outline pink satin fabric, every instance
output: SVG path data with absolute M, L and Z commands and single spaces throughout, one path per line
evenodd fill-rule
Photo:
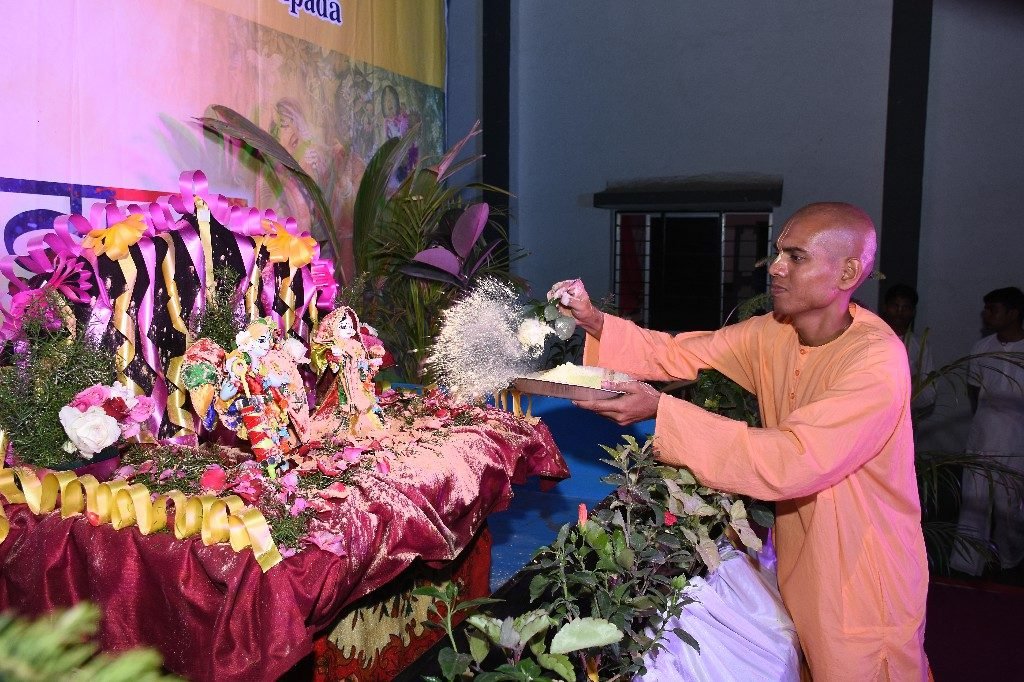
M 486 425 L 454 428 L 442 439 L 414 447 L 411 453 L 393 460 L 389 474 L 362 472 L 347 499 L 338 501 L 325 521 L 343 532 L 345 557 L 310 547 L 262 574 L 250 551 L 235 553 L 227 544 L 204 547 L 197 537 L 182 542 L 165 532 L 143 537 L 135 527 L 115 532 L 109 525 L 94 527 L 81 515 L 62 520 L 58 512 L 39 518 L 21 504 L 4 506 L 11 523 L 10 536 L 0 546 L 0 607 L 34 615 L 88 599 L 102 606 L 104 614 L 98 641 L 105 650 L 117 651 L 143 645 L 159 648 L 167 668 L 192 680 L 275 680 L 309 652 L 315 635 L 330 624 L 346 606 L 396 577 L 415 561 L 443 562 L 455 558 L 469 543 L 488 515 L 508 507 L 512 485 L 532 476 L 566 478 L 569 471 L 545 425 L 533 426 L 507 413 L 489 409 Z

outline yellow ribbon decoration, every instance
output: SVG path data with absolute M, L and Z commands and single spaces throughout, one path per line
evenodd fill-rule
M 527 419 L 533 419 L 532 410 L 532 395 L 527 395 L 527 406 L 524 412 L 522 405 L 522 393 L 516 389 L 508 389 L 500 392 L 497 396 L 498 407 L 503 411 L 511 411 L 515 417 L 523 417 Z
M 155 497 L 143 484 L 128 485 L 123 479 L 100 484 L 92 475 L 77 476 L 72 472 L 47 472 L 41 480 L 32 469 L 26 467 L 0 468 L 0 495 L 9 503 L 24 503 L 37 515 L 48 514 L 57 508 L 59 498 L 62 519 L 87 511 L 91 523 L 109 523 L 118 530 L 135 525 L 145 536 L 167 527 L 167 503 L 174 503 L 174 533 L 179 540 L 199 533 L 205 546 L 228 541 L 235 552 L 250 548 L 264 573 L 283 559 L 273 540 L 265 518 L 259 510 L 248 506 L 236 494 L 221 498 L 210 495 L 188 497 L 176 489 Z M 0 543 L 5 540 L 9 531 L 9 523 L 0 506 Z
M 181 373 L 184 355 L 170 358 L 165 375 L 169 390 L 166 407 L 167 418 L 176 428 L 175 437 L 193 434 L 193 420 L 184 407 L 187 396 L 181 377 Z M 164 240 L 167 246 L 167 252 L 161 263 L 161 273 L 168 296 L 167 309 L 170 321 L 173 327 L 185 336 L 187 347 L 193 340 L 183 319 L 180 296 L 175 278 L 176 270 L 176 255 L 174 238 L 168 234 L 163 234 L 159 237 Z
M 122 336 L 123 340 L 115 352 L 115 367 L 120 381 L 132 389 L 135 394 L 143 393 L 142 389 L 126 374 L 127 368 L 136 357 L 135 346 L 136 330 L 134 318 L 130 310 L 138 272 L 133 259 L 120 260 L 120 266 L 125 282 L 125 290 L 115 301 L 111 322 L 115 328 Z
M 235 552 L 239 552 L 250 546 L 257 561 L 264 573 L 283 559 L 272 538 L 269 526 L 265 518 L 260 511 L 254 508 L 248 507 L 239 512 L 228 517 L 230 543 Z
M 295 274 L 295 268 L 292 266 L 287 277 L 283 278 L 279 289 L 278 296 L 286 305 L 286 309 L 282 316 L 283 328 L 286 332 L 292 328 L 295 320 L 295 307 L 296 297 L 294 292 L 291 287 L 292 281 Z
M 211 215 L 209 207 L 201 197 L 196 196 L 193 201 L 200 240 L 204 255 L 204 268 L 206 276 L 206 301 L 211 300 L 216 293 L 216 282 L 214 273 L 212 236 L 210 219 Z
M 5 465 L 6 455 L 9 444 L 9 436 L 5 430 L 0 429 L 0 477 L 2 477 L 5 470 Z M 5 540 L 9 532 L 10 526 L 9 521 L 1 504 L 0 507 L 0 544 Z
M 91 230 L 82 242 L 83 248 L 91 248 L 97 256 L 105 255 L 112 260 L 119 261 L 125 258 L 129 253 L 130 247 L 136 244 L 142 237 L 146 229 L 146 225 L 142 214 L 131 214 L 124 220 L 106 228 L 100 228 Z
M 258 303 L 260 293 L 261 273 L 262 269 L 259 264 L 261 250 L 264 246 L 265 237 L 254 237 L 254 265 L 249 280 L 244 297 L 245 311 L 249 319 L 253 319 L 259 316 Z
M 291 268 L 296 269 L 310 264 L 316 254 L 315 249 L 318 243 L 312 237 L 295 235 L 289 232 L 286 227 L 279 223 L 267 220 L 263 220 L 262 225 L 263 229 L 269 236 L 266 240 L 265 245 L 270 255 L 270 261 L 275 263 L 282 262 L 288 262 Z

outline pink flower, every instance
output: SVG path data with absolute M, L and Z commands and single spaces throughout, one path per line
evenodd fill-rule
M 85 412 L 89 407 L 100 406 L 110 397 L 110 388 L 97 384 L 78 393 L 69 404 L 80 411 Z
M 337 482 L 332 484 L 327 488 L 320 491 L 319 493 L 322 498 L 327 499 L 346 499 L 349 493 L 346 486 L 342 482 Z
M 588 512 L 587 507 L 585 503 L 580 503 L 578 509 L 578 518 L 579 526 L 583 526 L 587 523 L 588 519 Z
M 309 505 L 305 499 L 301 497 L 297 497 L 290 509 L 289 512 L 292 516 L 297 516 L 303 512 Z
M 232 490 L 248 504 L 255 504 L 261 496 L 263 491 L 262 486 L 259 481 L 248 477 L 244 477 L 233 486 Z
M 293 492 L 298 488 L 298 474 L 294 470 L 289 472 L 280 478 L 280 483 L 285 490 Z
M 131 408 L 130 417 L 133 421 L 141 423 L 147 420 L 153 413 L 155 406 L 155 401 L 150 396 L 138 396 L 136 404 Z
M 332 553 L 338 556 L 346 556 L 347 552 L 345 548 L 343 538 L 327 531 L 319 530 L 311 533 L 307 537 L 308 541 L 325 551 Z
M 664 521 L 666 526 L 670 526 L 674 525 L 677 521 L 677 516 L 670 512 L 666 510 L 664 516 Z
M 327 477 L 334 477 L 338 475 L 347 468 L 347 464 L 343 466 L 339 467 L 329 460 L 321 457 L 316 459 L 316 468 Z
M 176 472 L 174 469 L 165 469 L 159 474 L 158 479 L 160 481 L 166 480 L 175 476 Z
M 207 490 L 218 491 L 222 491 L 226 486 L 226 472 L 219 465 L 210 465 L 204 472 L 201 477 L 199 482 L 202 487 Z
M 358 463 L 366 449 L 367 448 L 349 446 L 344 448 L 340 453 L 342 458 L 349 463 Z
M 130 465 L 126 465 L 115 470 L 112 476 L 115 479 L 119 479 L 126 480 L 134 476 L 136 472 L 135 467 Z
M 46 289 L 31 289 L 18 292 L 11 299 L 9 309 L 4 311 L 2 328 L 0 328 L 0 337 L 4 340 L 12 340 L 22 335 L 22 324 L 27 315 L 41 313 L 42 321 L 44 328 L 49 331 L 57 331 L 63 327 L 63 322 L 57 310 L 46 300 Z
M 140 425 L 136 422 L 127 422 L 121 425 L 121 436 L 126 439 L 135 437 L 140 434 Z
M 385 458 L 380 457 L 375 460 L 375 467 L 377 471 L 383 475 L 389 474 L 391 469 L 389 461 Z

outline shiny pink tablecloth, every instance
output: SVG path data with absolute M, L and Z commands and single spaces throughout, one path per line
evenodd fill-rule
M 274 680 L 310 652 L 315 633 L 329 626 L 345 606 L 393 579 L 416 560 L 448 561 L 464 549 L 490 513 L 506 508 L 511 497 L 511 482 L 521 483 L 529 476 L 567 478 L 567 468 L 545 425 L 532 426 L 507 413 L 489 409 L 485 425 L 453 428 L 441 441 L 428 441 L 393 461 L 390 473 L 363 472 L 344 499 L 329 512 L 331 525 L 343 530 L 345 557 L 310 547 L 263 573 L 250 552 L 234 553 L 227 544 L 204 547 L 197 537 L 179 542 L 166 532 L 143 537 L 135 527 L 115 532 L 109 525 L 94 527 L 80 516 L 62 520 L 58 512 L 38 518 L 20 504 L 4 506 L 11 523 L 10 535 L 0 546 L 0 606 L 33 615 L 88 599 L 102 606 L 104 614 L 99 637 L 103 649 L 116 651 L 143 645 L 158 647 L 168 669 L 194 680 Z

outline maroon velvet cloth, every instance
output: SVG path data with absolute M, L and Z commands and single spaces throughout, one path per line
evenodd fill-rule
M 107 525 L 95 527 L 80 515 L 62 521 L 58 512 L 38 518 L 20 504 L 4 506 L 11 524 L 10 536 L 0 546 L 0 607 L 34 615 L 88 599 L 104 608 L 99 640 L 104 649 L 114 651 L 145 645 L 158 648 L 168 669 L 194 680 L 274 680 L 311 651 L 314 635 L 331 624 L 345 606 L 395 578 L 414 561 L 442 562 L 453 559 L 464 549 L 490 513 L 506 508 L 511 495 L 510 484 L 534 475 L 565 479 L 569 472 L 546 426 L 529 424 L 508 414 L 489 409 L 486 425 L 454 428 L 442 438 L 430 439 L 395 460 L 388 475 L 365 471 L 327 516 L 327 525 L 343 534 L 346 557 L 310 547 L 263 573 L 249 551 L 236 553 L 226 544 L 204 547 L 197 537 L 182 542 L 165 532 L 145 537 L 134 527 L 118 531 Z

